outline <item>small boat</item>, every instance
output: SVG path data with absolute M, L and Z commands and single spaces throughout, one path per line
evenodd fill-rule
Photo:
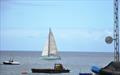
M 11 65 L 19 65 L 20 63 L 16 61 L 14 61 L 10 59 L 10 60 L 2 62 L 4 63 L 2 64 Z
M 50 28 L 49 31 L 49 32 L 47 41 L 43 49 L 42 54 L 42 58 L 48 60 L 60 60 L 61 59 L 58 53 L 58 50 L 56 44 L 55 39 L 51 30 Z
M 62 64 L 55 64 L 54 69 L 38 69 L 32 68 L 31 71 L 32 69 L 32 73 L 69 73 L 71 71 L 67 69 L 64 69 L 62 65 Z
M 28 74 L 28 72 L 26 71 L 22 71 L 21 74 Z

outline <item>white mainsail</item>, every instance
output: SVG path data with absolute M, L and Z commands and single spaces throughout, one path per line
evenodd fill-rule
M 46 43 L 44 48 L 43 49 L 42 56 L 49 56 L 47 57 L 52 56 L 58 56 L 58 53 L 56 44 L 54 36 L 51 30 L 52 29 L 49 29 L 49 33 L 47 42 Z

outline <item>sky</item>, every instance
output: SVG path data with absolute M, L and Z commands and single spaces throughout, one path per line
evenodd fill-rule
M 114 22 L 113 17 L 114 17 L 113 10 L 113 0 L 0 0 L 0 50 L 17 51 L 42 51 L 43 48 L 48 37 L 48 32 L 50 27 L 51 28 L 55 38 L 57 46 L 59 51 L 70 51 L 89 52 L 113 52 L 113 43 L 108 45 L 104 41 L 106 36 L 112 36 L 113 38 L 113 26 Z

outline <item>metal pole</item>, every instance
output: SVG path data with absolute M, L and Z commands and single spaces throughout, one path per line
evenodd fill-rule
M 119 62 L 119 16 L 118 18 L 119 15 L 118 13 L 119 9 L 119 5 L 118 7 L 119 3 L 119 0 L 114 0 L 114 60 L 115 62 Z

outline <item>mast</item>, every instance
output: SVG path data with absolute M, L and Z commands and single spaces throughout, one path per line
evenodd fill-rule
M 118 15 L 119 7 L 119 0 L 114 0 L 114 60 L 115 62 L 119 62 L 119 16 L 118 18 L 119 14 Z
M 51 43 L 50 38 L 51 32 L 51 28 L 49 28 L 49 32 L 48 41 L 48 57 L 50 53 L 50 41 Z

